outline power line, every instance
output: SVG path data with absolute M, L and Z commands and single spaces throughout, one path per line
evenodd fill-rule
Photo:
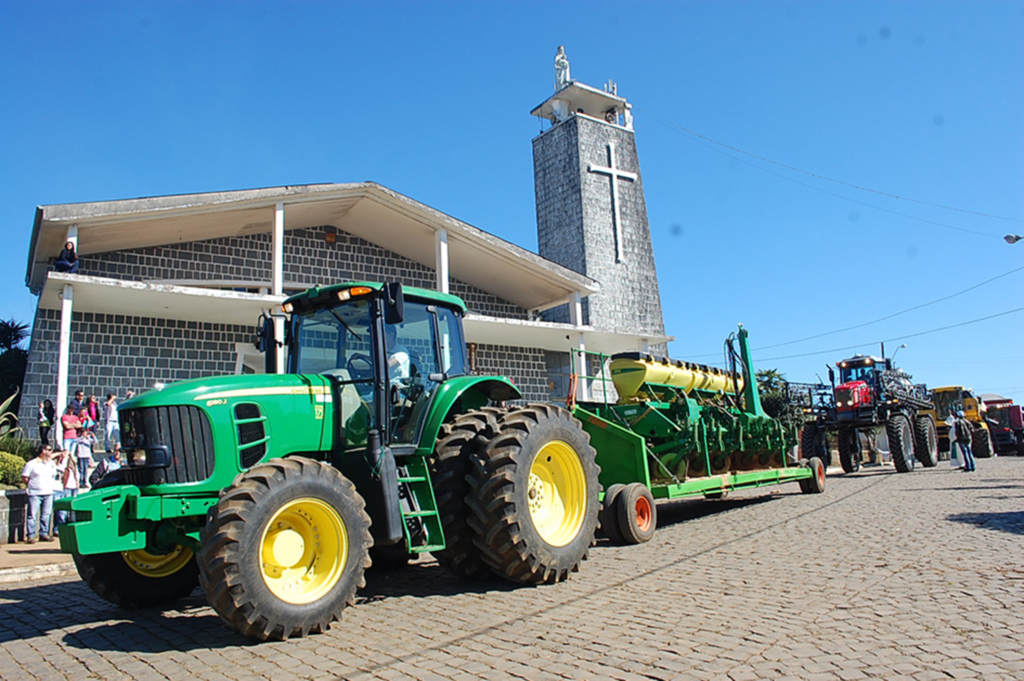
M 946 301 L 959 296 L 1004 277 L 1024 270 L 1024 266 L 1014 269 L 952 294 L 896 312 L 876 319 L 851 326 L 822 333 L 800 339 L 754 348 L 754 350 L 763 350 L 795 344 L 834 334 L 857 329 L 890 319 L 903 314 Z
M 714 139 L 695 131 L 662 119 L 639 107 L 633 107 L 656 121 L 721 147 L 791 171 L 861 191 L 885 197 L 951 211 L 987 218 L 1019 223 L 1024 223 L 1022 219 L 1002 216 L 976 211 L 958 208 L 898 195 L 866 187 L 801 169 L 733 146 Z
M 882 343 L 889 343 L 908 339 L 965 326 L 1019 312 L 1024 310 L 1024 306 L 984 317 L 911 334 L 885 339 L 871 343 L 865 343 L 822 351 L 818 351 L 786 356 L 762 358 L 758 361 L 762 362 L 799 358 L 832 353 L 855 349 L 871 345 L 878 345 Z
M 996 276 L 955 293 L 890 314 L 876 319 L 851 326 L 810 336 L 795 340 L 752 348 L 753 351 L 760 351 L 800 343 L 830 335 L 857 329 L 890 319 L 903 314 L 946 301 L 976 289 L 1017 272 L 1024 270 L 1024 265 Z M 718 352 L 699 355 L 691 355 L 691 359 L 698 359 L 718 356 Z M 861 348 L 861 345 L 844 348 L 839 348 L 838 350 Z M 809 353 L 812 354 L 823 354 L 829 350 L 822 353 Z

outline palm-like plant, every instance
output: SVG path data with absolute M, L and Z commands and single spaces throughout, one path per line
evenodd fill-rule
M 0 350 L 5 352 L 16 348 L 23 341 L 28 337 L 28 326 L 13 319 L 7 320 L 0 320 Z
M 3 407 L 11 412 L 11 416 L 18 411 L 20 403 L 20 392 L 27 366 L 28 352 L 19 345 L 28 337 L 28 326 L 13 319 L 0 320 L 0 397 L 6 398 Z M 3 433 L 3 421 L 0 415 L 0 437 Z M 14 423 L 18 421 L 15 416 Z

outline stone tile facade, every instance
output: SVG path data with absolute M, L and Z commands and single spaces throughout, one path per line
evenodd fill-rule
M 545 350 L 512 346 L 479 344 L 477 348 L 477 360 L 475 373 L 481 375 L 502 375 L 510 377 L 523 394 L 523 402 L 546 402 L 552 399 L 552 394 L 545 357 Z
M 70 354 L 69 395 L 79 388 L 103 400 L 108 391 L 123 396 L 127 390 L 144 391 L 157 382 L 168 382 L 213 375 L 235 373 L 238 343 L 253 344 L 256 330 L 252 327 L 127 316 L 74 312 Z M 139 281 L 168 280 L 235 280 L 248 290 L 247 282 L 269 282 L 271 263 L 271 235 L 256 234 L 91 255 L 81 259 L 79 274 Z M 303 287 L 348 280 L 401 281 L 406 285 L 434 289 L 434 270 L 331 226 L 285 232 L 285 280 Z M 20 417 L 34 438 L 38 402 L 56 397 L 60 310 L 37 310 L 30 346 Z M 478 356 L 485 372 L 511 376 L 533 401 L 547 399 L 543 351 L 501 346 L 485 346 Z M 525 320 L 528 311 L 500 298 L 459 281 L 452 281 L 451 292 L 461 297 L 474 313 Z
M 272 249 L 270 233 L 241 236 L 90 255 L 82 258 L 78 274 L 139 281 L 168 280 L 236 280 L 240 282 L 269 282 L 271 275 Z M 404 285 L 435 289 L 435 270 L 346 232 L 326 226 L 285 232 L 284 244 L 284 280 L 294 282 L 299 291 L 317 284 L 325 285 L 346 281 L 402 281 Z M 451 293 L 461 296 L 471 311 L 491 316 L 526 319 L 528 311 L 498 297 L 459 281 L 453 279 L 450 284 Z M 335 242 L 328 241 L 328 233 Z
M 619 332 L 665 334 L 656 270 L 633 131 L 582 116 L 573 116 L 533 139 L 539 252 L 542 256 L 599 281 L 602 290 L 584 301 L 584 323 L 606 330 Z M 589 172 L 588 165 L 608 167 L 608 143 L 615 146 L 615 168 L 637 174 L 636 181 L 617 179 L 622 241 L 620 247 L 621 261 L 617 263 L 611 182 L 607 174 Z M 568 321 L 566 307 L 548 311 L 543 318 L 553 321 Z

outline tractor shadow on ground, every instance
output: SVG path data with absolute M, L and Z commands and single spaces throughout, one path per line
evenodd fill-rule
M 52 582 L 12 589 L 0 589 L 0 600 L 8 602 L 3 603 L 4 616 L 0 621 L 0 644 L 47 635 L 52 631 L 65 630 L 62 639 L 69 647 L 88 650 L 155 653 L 246 645 L 254 643 L 228 628 L 208 605 L 205 595 L 198 587 L 190 596 L 166 608 L 123 609 L 97 597 L 84 582 Z
M 358 591 L 356 600 L 357 604 L 371 603 L 391 598 L 410 597 L 420 598 L 436 596 L 453 596 L 465 594 L 482 594 L 498 592 L 507 592 L 522 588 L 531 588 L 531 585 L 521 585 L 495 577 L 482 580 L 464 580 L 447 571 L 434 560 L 426 558 L 403 567 L 388 570 L 372 568 L 366 572 L 366 586 Z
M 949 515 L 945 518 L 950 521 L 974 525 L 985 529 L 1019 535 L 1024 535 L 1024 511 L 1007 511 L 1003 512 L 962 513 Z

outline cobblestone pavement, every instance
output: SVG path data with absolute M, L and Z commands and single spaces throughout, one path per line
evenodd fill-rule
M 0 677 L 7 679 L 250 679 L 530 679 L 843 679 L 1024 679 L 1024 458 L 981 460 L 976 475 L 950 470 L 947 463 L 901 476 L 886 468 L 830 477 L 824 495 L 800 495 L 795 484 L 740 494 L 720 502 L 681 501 L 659 507 L 661 528 L 651 543 L 637 547 L 596 546 L 581 572 L 565 584 L 521 589 L 500 583 L 460 584 L 431 561 L 370 578 L 359 602 L 327 634 L 279 643 L 252 644 L 224 627 L 198 591 L 176 609 L 159 612 L 122 611 L 100 599 L 74 577 L 0 588 Z

